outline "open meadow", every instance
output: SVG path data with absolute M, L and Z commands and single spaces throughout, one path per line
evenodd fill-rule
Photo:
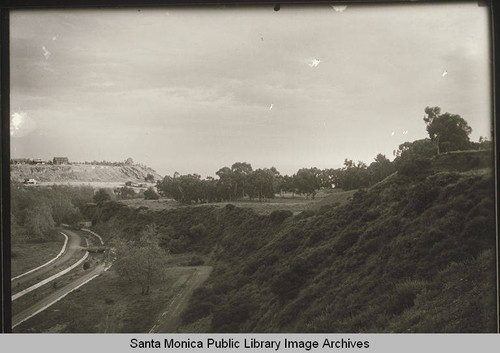
M 344 204 L 350 200 L 355 192 L 355 190 L 350 190 L 346 191 L 339 189 L 323 189 L 318 191 L 314 199 L 300 195 L 285 192 L 282 196 L 278 194 L 274 198 L 263 201 L 253 200 L 239 200 L 224 202 L 217 202 L 189 205 L 184 204 L 169 198 L 161 198 L 157 200 L 134 199 L 120 200 L 121 203 L 134 208 L 146 208 L 153 211 L 167 210 L 182 207 L 199 207 L 210 206 L 222 208 L 229 204 L 243 208 L 249 208 L 253 210 L 258 214 L 267 215 L 276 210 L 284 210 L 291 211 L 294 215 L 307 210 L 317 210 L 323 206 L 337 203 Z

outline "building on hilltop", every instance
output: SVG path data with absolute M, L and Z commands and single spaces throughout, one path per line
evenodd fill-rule
M 54 157 L 53 160 L 53 164 L 59 165 L 62 164 L 69 164 L 69 162 L 68 157 Z
M 31 160 L 27 158 L 13 158 L 15 159 L 11 159 L 11 164 L 27 164 L 31 162 Z
M 34 158 L 36 159 L 28 158 L 19 158 L 15 159 L 11 159 L 11 164 L 46 164 L 47 162 L 47 161 L 40 158 Z

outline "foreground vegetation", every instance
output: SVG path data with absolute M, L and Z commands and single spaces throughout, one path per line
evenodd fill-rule
M 44 264 L 58 255 L 61 250 L 64 243 L 64 237 L 60 235 L 58 236 L 54 236 L 55 239 L 44 242 L 30 243 L 16 242 L 12 244 L 11 251 L 11 274 L 13 278 L 41 265 Z M 36 251 L 32 250 L 36 247 Z
M 93 196 L 94 203 L 87 203 L 78 208 L 83 218 L 91 220 L 97 232 L 103 235 L 107 244 L 114 244 L 119 256 L 113 267 L 113 280 L 96 280 L 127 303 L 133 294 L 146 304 L 145 312 L 159 314 L 165 297 L 160 295 L 169 279 L 162 278 L 163 262 L 173 255 L 195 254 L 186 265 L 210 264 L 214 269 L 208 281 L 196 290 L 182 316 L 180 331 L 215 332 L 496 332 L 495 246 L 496 242 L 495 206 L 491 151 L 483 141 L 475 145 L 467 140 L 471 129 L 459 117 L 428 107 L 426 120 L 430 138 L 401 144 L 394 162 L 386 163 L 382 157 L 373 165 L 385 166 L 375 179 L 369 177 L 375 169 L 347 160 L 338 180 L 347 189 L 359 189 L 342 202 L 325 202 L 322 207 L 305 209 L 301 213 L 288 209 L 259 213 L 250 208 L 237 207 L 230 201 L 262 197 L 247 190 L 249 178 L 234 182 L 217 201 L 226 201 L 225 206 L 203 205 L 209 198 L 186 197 L 188 188 L 163 184 L 162 194 L 180 191 L 179 201 L 199 205 L 153 211 L 143 207 L 133 208 L 111 200 L 101 192 Z M 112 330 L 126 332 L 130 323 L 122 322 Z M 91 313 L 95 320 L 103 322 L 101 311 Z M 63 330 L 82 331 L 70 325 Z M 89 332 L 104 328 L 93 325 Z M 119 320 L 131 320 L 131 313 Z M 455 123 L 460 129 L 448 128 Z M 214 183 L 222 185 L 222 177 Z M 131 310 L 142 310 L 132 305 Z
M 414 178 L 406 176 L 393 176 L 372 189 L 358 192 L 349 205 L 327 206 L 316 212 L 308 211 L 293 217 L 288 211 L 276 211 L 267 216 L 257 214 L 249 209 L 236 208 L 229 205 L 222 209 L 210 207 L 183 208 L 152 213 L 110 202 L 94 210 L 94 217 L 104 234 L 131 237 L 148 224 L 156 223 L 162 236 L 162 245 L 174 253 L 193 251 L 211 254 L 214 271 L 207 284 L 195 292 L 190 305 L 183 318 L 186 325 L 202 320 L 210 322 L 209 331 L 226 332 L 493 332 L 495 328 L 495 227 L 493 182 L 491 174 L 440 172 Z
M 94 190 L 89 187 L 52 186 L 46 187 L 26 187 L 19 183 L 12 182 L 11 193 L 11 217 L 12 239 L 12 243 L 41 242 L 60 238 L 54 230 L 57 225 L 62 223 L 71 224 L 75 224 L 82 219 L 81 209 L 87 204 L 93 200 L 94 194 Z
M 19 332 L 38 333 L 127 333 L 148 332 L 171 301 L 183 287 L 182 276 L 186 273 L 175 270 L 179 266 L 187 264 L 193 256 L 192 253 L 168 257 L 166 276 L 163 281 L 156 283 L 148 295 L 138 295 L 138 288 L 125 281 L 116 271 L 114 265 L 107 271 L 39 314 L 22 323 L 14 329 L 15 333 Z M 58 288 L 68 283 L 80 273 L 86 271 L 80 268 L 76 274 L 72 272 L 58 280 Z M 51 284 L 47 284 L 42 290 L 49 293 L 55 290 Z M 18 307 L 26 307 L 17 301 L 13 304 Z M 174 270 L 169 270 L 172 266 Z

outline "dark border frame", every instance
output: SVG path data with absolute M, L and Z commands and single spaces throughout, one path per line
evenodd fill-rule
M 1 332 L 11 332 L 11 300 L 10 296 L 11 290 L 11 272 L 10 253 L 11 255 L 10 236 L 10 104 L 9 39 L 9 13 L 6 9 L 1 9 L 0 14 L 0 60 L 1 66 L 0 70 L 1 86 L 0 96 L 1 102 L 1 134 L 0 138 L 1 146 L 1 158 L 0 165 L 1 177 L 0 195 L 1 199 L 0 210 L 1 229 L 0 233 L 1 237 L 1 244 L 0 263 L 2 281 L 1 286 L 1 293 L 2 305 L 0 327 Z
M 11 270 L 10 255 L 11 251 L 10 206 L 10 85 L 9 16 L 10 10 L 104 8 L 125 8 L 144 7 L 152 8 L 165 6 L 208 7 L 223 7 L 227 6 L 243 8 L 251 6 L 269 7 L 275 11 L 279 11 L 281 5 L 290 6 L 304 6 L 344 4 L 369 5 L 402 5 L 450 3 L 470 3 L 475 1 L 423 0 L 348 0 L 344 1 L 334 0 L 291 0 L 281 1 L 259 0 L 227 0 L 223 1 L 183 0 L 71 0 L 5 0 L 0 6 L 0 77 L 1 81 L 0 90 L 1 114 L 0 137 L 1 154 L 0 167 L 1 178 L 0 195 L 1 199 L 0 208 L 0 230 L 1 248 L 0 257 L 1 283 L 0 287 L 2 304 L 0 312 L 0 333 L 11 332 Z M 498 233 L 500 228 L 498 210 L 500 209 L 498 168 L 500 162 L 497 139 L 500 135 L 498 112 L 495 102 L 500 102 L 499 91 L 495 88 L 500 86 L 500 77 L 497 73 L 496 59 L 500 57 L 500 13 L 493 0 L 479 0 L 478 6 L 489 7 L 490 35 L 491 78 L 492 120 L 492 135 L 495 146 L 494 151 L 494 162 L 496 202 L 496 208 L 497 250 L 496 254 L 497 274 L 497 333 L 500 333 L 500 282 L 499 263 L 500 244 Z

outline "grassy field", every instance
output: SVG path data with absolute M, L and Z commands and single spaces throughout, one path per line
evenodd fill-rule
M 58 255 L 64 243 L 64 237 L 58 233 L 58 235 L 55 240 L 51 240 L 46 242 L 32 243 L 17 243 L 13 242 L 11 246 L 11 271 L 12 277 L 14 277 L 39 266 L 47 262 Z
M 16 327 L 13 332 L 43 332 L 50 333 L 61 332 L 90 333 L 102 333 L 119 332 L 123 333 L 148 332 L 156 322 L 158 314 L 162 312 L 180 288 L 175 284 L 179 282 L 182 272 L 166 270 L 165 279 L 153 287 L 150 295 L 141 295 L 141 290 L 139 286 L 135 286 L 128 282 L 120 279 L 112 267 L 106 272 L 67 296 L 49 308 Z M 169 260 L 169 266 L 175 266 L 184 265 L 191 255 L 184 254 L 180 256 L 172 256 Z M 69 281 L 69 275 L 60 281 L 60 286 Z M 52 287 L 48 286 L 43 290 L 50 291 Z
M 248 208 L 252 208 L 259 214 L 269 214 L 273 211 L 278 210 L 287 210 L 292 211 L 295 215 L 305 210 L 310 210 L 319 209 L 321 206 L 335 203 L 344 204 L 353 196 L 354 190 L 348 191 L 329 189 L 318 190 L 315 199 L 307 198 L 301 195 L 293 195 L 290 193 L 285 194 L 283 197 L 278 195 L 275 198 L 260 202 L 257 200 L 242 200 L 227 202 L 214 203 L 191 205 L 191 207 L 204 206 L 224 207 L 228 204 L 232 204 L 238 207 Z M 172 209 L 182 207 L 190 207 L 182 204 L 172 199 L 162 198 L 158 200 L 149 200 L 139 199 L 121 200 L 122 203 L 128 206 L 136 208 L 142 207 L 146 207 L 151 210 L 161 210 Z

